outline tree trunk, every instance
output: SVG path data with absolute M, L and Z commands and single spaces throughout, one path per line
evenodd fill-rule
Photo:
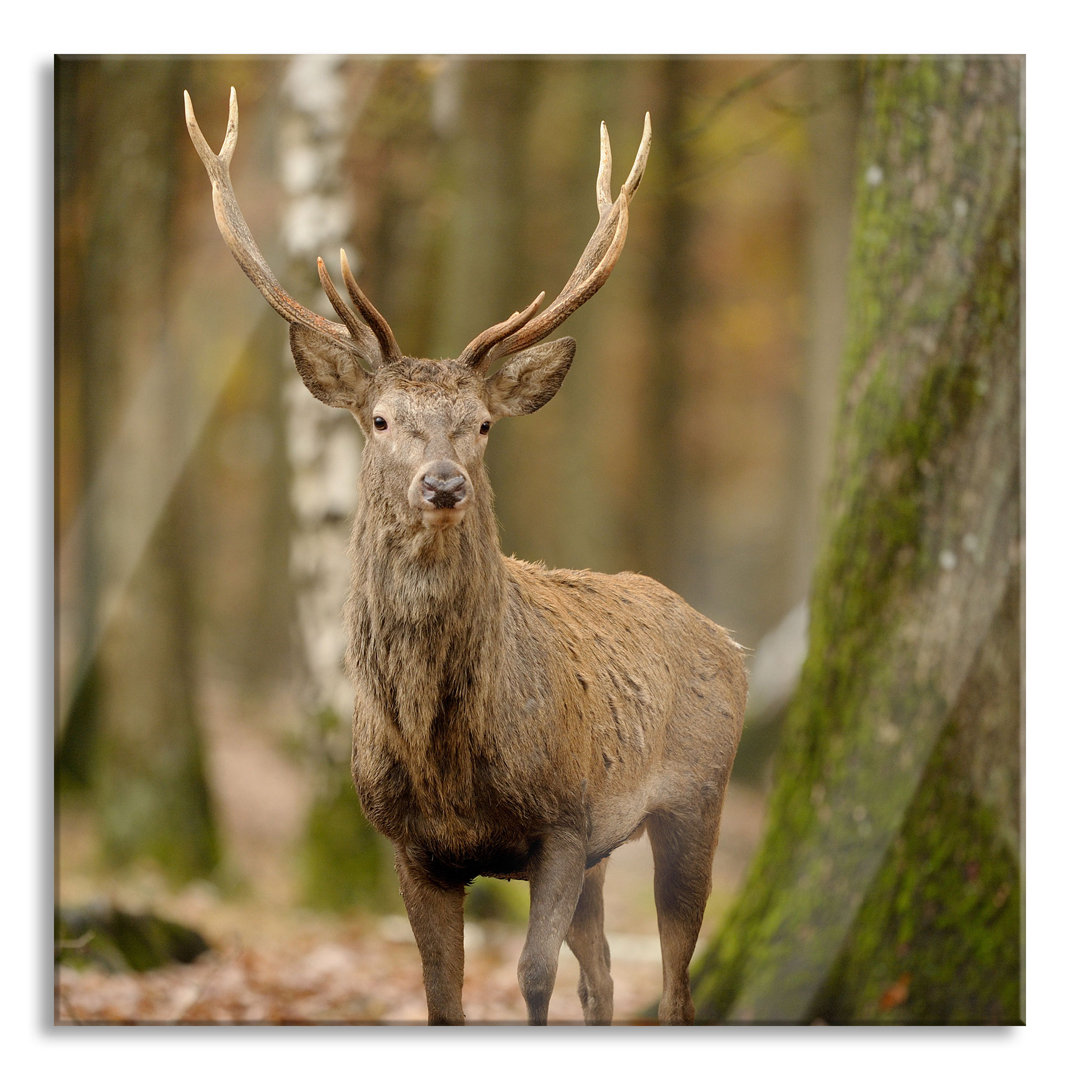
M 347 551 L 349 524 L 354 513 L 363 440 L 351 415 L 315 402 L 297 376 L 287 343 L 282 349 L 287 370 L 283 384 L 289 458 L 292 513 L 290 568 L 296 607 L 296 636 L 300 651 L 301 692 L 316 748 L 314 752 L 315 796 L 308 813 L 300 855 L 301 900 L 314 907 L 335 910 L 357 905 L 376 906 L 385 898 L 387 877 L 392 876 L 389 849 L 365 820 L 353 790 L 349 763 L 353 692 L 344 667 L 345 636 L 341 613 L 349 575 Z M 351 229 L 353 200 L 345 181 L 346 144 L 353 119 L 361 112 L 377 72 L 377 65 L 352 68 L 340 57 L 318 55 L 293 57 L 284 68 L 281 85 L 280 160 L 286 198 L 282 236 L 291 267 L 287 279 L 315 282 L 304 303 L 333 317 L 315 276 L 316 259 L 321 255 L 338 278 L 336 252 Z M 350 264 L 358 273 L 363 260 L 352 250 Z M 349 73 L 357 75 L 358 85 L 350 85 Z
M 643 504 L 651 507 L 648 516 L 630 509 L 627 522 L 637 526 L 642 570 L 683 594 L 689 590 L 690 569 L 699 553 L 693 550 L 695 539 L 706 531 L 689 524 L 700 512 L 700 505 L 686 496 L 697 487 L 693 460 L 680 452 L 679 425 L 685 410 L 684 362 L 687 343 L 685 321 L 695 305 L 689 289 L 694 280 L 690 256 L 693 213 L 685 188 L 691 160 L 685 133 L 688 126 L 686 112 L 692 99 L 696 60 L 674 56 L 660 63 L 656 127 L 667 135 L 650 155 L 655 189 L 663 194 L 660 213 L 663 238 L 648 281 L 647 310 L 653 315 L 648 330 L 650 344 L 643 428 L 666 452 L 648 455 L 641 461 Z M 671 455 L 682 457 L 672 469 Z
M 802 373 L 802 406 L 797 415 L 802 437 L 792 440 L 791 495 L 795 518 L 791 534 L 791 559 L 794 595 L 805 596 L 813 576 L 813 556 L 819 548 L 821 501 L 828 476 L 837 402 L 835 394 L 847 323 L 846 279 L 851 243 L 858 96 L 856 92 L 857 60 L 820 58 L 804 65 L 810 112 L 806 126 L 808 143 L 807 194 L 808 208 L 805 245 L 805 282 L 807 323 L 806 355 Z
M 526 228 L 529 185 L 527 142 L 534 119 L 537 85 L 546 69 L 543 60 L 485 58 L 465 60 L 460 70 L 459 122 L 450 149 L 454 203 L 444 266 L 436 354 L 455 356 L 479 332 L 527 305 L 542 287 L 528 270 L 536 270 Z M 557 550 L 558 525 L 549 514 L 536 519 L 534 502 L 550 500 L 555 476 L 541 477 L 539 489 L 530 463 L 553 460 L 553 424 L 496 426 L 487 465 L 494 489 L 501 532 L 508 549 L 528 559 Z M 547 290 L 549 302 L 563 283 L 561 279 Z
M 79 316 L 64 320 L 58 336 L 61 368 L 81 373 L 78 422 L 92 475 L 82 478 L 80 520 L 76 535 L 79 582 L 65 581 L 65 597 L 78 594 L 80 632 L 61 665 L 61 738 L 57 747 L 58 773 L 75 772 L 93 791 L 105 856 L 116 865 L 150 858 L 178 881 L 208 873 L 217 864 L 218 843 L 206 780 L 194 692 L 190 514 L 185 486 L 161 462 L 184 461 L 193 376 L 169 355 L 168 313 L 161 299 L 171 295 L 172 186 L 183 134 L 158 122 L 180 98 L 184 67 L 180 62 L 112 61 L 64 61 L 58 82 L 58 111 L 68 114 L 58 129 L 78 147 L 61 148 L 58 158 L 72 172 L 62 180 L 81 201 L 85 239 L 67 221 L 60 232 L 70 243 L 60 264 L 65 307 Z M 73 717 L 65 727 L 65 704 Z
M 1021 60 L 1001 56 L 872 61 L 864 71 L 848 339 L 841 379 L 834 466 L 811 604 L 809 656 L 782 735 L 766 837 L 736 907 L 696 967 L 695 993 L 701 1020 L 856 1023 L 1016 1023 L 1021 1021 L 1021 565 Z

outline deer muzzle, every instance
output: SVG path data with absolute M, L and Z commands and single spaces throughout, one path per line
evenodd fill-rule
M 454 524 L 461 519 L 472 497 L 473 487 L 467 472 L 457 463 L 448 459 L 426 463 L 416 474 L 410 486 L 409 501 L 417 509 L 421 511 L 426 525 L 438 527 Z

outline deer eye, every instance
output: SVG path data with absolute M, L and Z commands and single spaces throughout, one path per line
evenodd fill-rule
M 373 427 L 378 431 L 385 431 L 388 427 L 388 423 L 384 417 L 377 415 L 373 419 Z
M 485 435 L 489 432 L 491 425 L 491 420 L 485 420 L 480 426 L 479 430 L 481 435 Z

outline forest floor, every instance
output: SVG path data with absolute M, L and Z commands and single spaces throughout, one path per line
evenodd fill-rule
M 231 888 L 199 881 L 177 892 L 152 870 L 142 869 L 119 876 L 101 871 L 90 815 L 68 807 L 55 822 L 55 901 L 62 907 L 104 903 L 134 913 L 149 912 L 196 929 L 212 947 L 195 961 L 137 973 L 58 965 L 54 974 L 54 1020 L 59 1025 L 92 1024 L 418 1024 L 427 1020 L 419 956 L 399 899 L 393 915 L 364 912 L 341 916 L 315 912 L 296 904 L 295 856 L 312 790 L 303 773 L 263 723 L 245 722 L 234 700 L 211 702 L 206 725 L 209 776 L 226 851 Z M 627 843 L 611 856 L 605 885 L 605 927 L 612 954 L 616 1023 L 639 1023 L 660 996 L 661 965 L 652 894 L 652 859 L 647 839 Z M 464 1007 L 469 1022 L 523 1024 L 526 1010 L 517 985 L 516 968 L 525 933 L 524 920 L 466 921 Z M 714 885 L 698 946 L 708 938 L 736 897 L 763 830 L 765 801 L 761 790 L 733 782 L 729 787 L 714 866 Z M 564 945 L 550 1015 L 551 1022 L 581 1024 L 577 962 Z M 525 882 L 491 882 L 493 889 L 511 891 L 511 909 L 528 910 Z
M 418 1024 L 426 1017 L 418 954 L 404 914 L 337 917 L 314 913 L 285 903 L 254 899 L 250 889 L 243 898 L 228 898 L 204 883 L 174 893 L 151 873 L 108 882 L 77 865 L 86 841 L 78 825 L 65 825 L 57 842 L 68 857 L 69 869 L 58 876 L 58 901 L 69 904 L 103 899 L 132 911 L 149 910 L 200 930 L 212 949 L 190 964 L 174 964 L 141 974 L 57 966 L 55 982 L 55 1021 L 59 1024 Z M 616 1023 L 639 1023 L 658 997 L 661 983 L 660 957 L 651 892 L 652 865 L 647 840 L 626 845 L 611 857 L 605 891 L 607 932 L 612 954 Z M 464 1007 L 469 1022 L 521 1024 L 525 1015 L 516 977 L 517 958 L 524 940 L 524 925 L 486 921 L 467 923 Z M 759 793 L 732 785 L 714 869 L 714 889 L 700 940 L 706 940 L 735 896 L 761 831 L 763 806 Z M 576 962 L 564 945 L 550 1015 L 551 1023 L 581 1024 Z M 506 888 L 528 888 L 522 883 L 506 883 Z

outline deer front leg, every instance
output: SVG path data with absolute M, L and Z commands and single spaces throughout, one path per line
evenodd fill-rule
M 529 864 L 530 914 L 525 944 L 518 964 L 518 981 L 527 1006 L 529 1023 L 535 1025 L 546 1024 L 550 999 L 554 985 L 561 945 L 570 927 L 581 893 L 585 870 L 585 853 L 581 838 L 575 835 L 555 833 L 544 838 Z
M 464 886 L 447 886 L 435 881 L 399 847 L 395 860 L 402 896 L 421 959 L 428 1011 L 428 1021 L 430 1025 L 463 1024 L 462 993 L 464 964 L 463 927 Z

